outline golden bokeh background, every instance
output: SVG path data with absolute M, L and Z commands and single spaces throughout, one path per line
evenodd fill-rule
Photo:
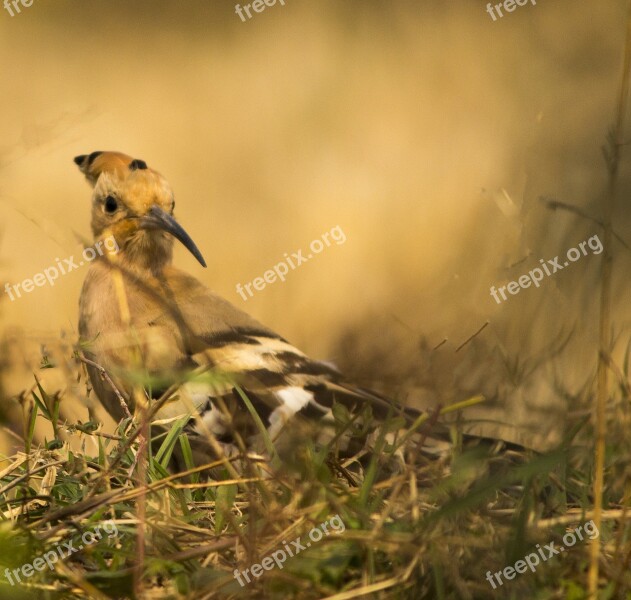
M 176 215 L 198 245 L 210 266 L 204 271 L 182 247 L 176 250 L 176 263 L 315 357 L 333 360 L 357 380 L 416 406 L 452 402 L 482 392 L 489 402 L 468 415 L 511 425 L 500 427 L 506 436 L 540 448 L 558 438 L 575 412 L 589 409 L 596 357 L 599 255 L 587 255 L 563 271 L 498 305 L 488 292 L 598 233 L 607 174 L 601 151 L 613 118 L 620 77 L 626 3 L 559 0 L 530 3 L 494 22 L 481 2 L 284 0 L 243 23 L 228 0 L 82 2 L 75 0 L 36 1 L 13 17 L 0 8 L 0 60 L 4 90 L 0 102 L 0 282 L 17 283 L 69 256 L 78 255 L 89 236 L 89 188 L 71 159 L 95 150 L 120 150 L 142 159 L 169 178 L 177 198 Z M 16 395 L 33 385 L 34 370 L 67 396 L 66 415 L 73 416 L 84 392 L 68 372 L 37 372 L 42 348 L 68 360 L 76 334 L 77 304 L 85 266 L 14 301 L 2 293 L 2 402 L 19 432 Z M 345 232 L 346 242 L 329 248 L 245 302 L 235 290 L 337 225 Z M 620 242 L 615 249 L 615 357 L 622 358 L 629 337 L 628 282 L 630 252 Z M 626 209 L 629 184 L 628 157 L 623 159 L 616 233 L 631 244 L 631 220 Z M 593 221 L 568 210 L 551 210 L 542 197 L 577 207 Z M 487 326 L 464 347 L 459 346 L 488 322 Z

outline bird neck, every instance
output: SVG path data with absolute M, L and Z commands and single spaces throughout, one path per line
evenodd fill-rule
M 135 251 L 125 248 L 115 255 L 111 255 L 103 258 L 114 264 L 117 264 L 122 270 L 132 274 L 140 279 L 155 277 L 159 277 L 162 273 L 172 262 L 172 253 L 170 249 L 164 252 L 149 252 L 138 250 Z

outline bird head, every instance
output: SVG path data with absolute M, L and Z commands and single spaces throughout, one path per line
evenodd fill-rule
M 145 162 L 117 152 L 97 152 L 75 157 L 74 161 L 93 187 L 91 224 L 95 240 L 102 240 L 113 237 L 121 254 L 131 265 L 158 270 L 172 260 L 173 238 L 180 241 L 205 268 L 206 264 L 198 248 L 186 232 L 173 217 L 175 203 L 172 190 L 165 178 L 155 170 L 148 168 Z

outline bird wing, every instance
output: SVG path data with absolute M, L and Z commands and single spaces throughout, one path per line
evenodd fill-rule
M 156 423 L 169 423 L 188 415 L 190 419 L 189 433 L 202 436 L 209 432 L 224 445 L 261 448 L 264 434 L 278 443 L 301 424 L 313 426 L 309 435 L 325 444 L 334 437 L 345 454 L 355 453 L 388 417 L 402 417 L 409 425 L 419 414 L 375 393 L 350 384 L 332 364 L 312 359 L 279 335 L 204 286 L 196 279 L 172 267 L 165 269 L 161 277 L 144 281 L 129 273 L 123 272 L 131 327 L 122 322 L 111 270 L 94 263 L 86 279 L 86 288 L 100 289 L 99 293 L 83 294 L 80 327 L 81 339 L 89 341 L 85 351 L 110 373 L 133 410 L 134 404 L 133 387 L 140 381 L 133 368 L 135 354 L 142 357 L 142 368 L 153 381 L 145 387 L 149 398 L 158 399 L 175 383 L 181 383 L 162 405 L 155 417 Z M 94 389 L 114 418 L 122 418 L 120 401 L 91 367 Z M 433 424 L 423 437 L 426 446 L 445 448 L 450 437 L 444 427 Z M 340 424 L 350 432 L 338 436 Z M 98 288 L 93 286 L 96 281 L 103 282 Z
M 339 425 L 340 415 L 346 415 L 346 427 L 357 435 L 340 437 L 341 448 L 347 452 L 355 451 L 374 432 L 375 426 L 389 417 L 401 417 L 410 424 L 419 414 L 375 393 L 347 383 L 336 367 L 329 363 L 312 359 L 280 336 L 205 287 L 195 279 L 176 269 L 166 271 L 167 289 L 178 299 L 176 316 L 172 310 L 165 310 L 150 321 L 150 326 L 177 330 L 187 355 L 186 370 L 207 367 L 224 376 L 218 380 L 203 374 L 181 386 L 179 393 L 166 403 L 157 418 L 174 419 L 186 411 L 199 413 L 195 429 L 201 434 L 206 428 L 220 441 L 231 444 L 237 436 L 247 441 L 260 438 L 262 424 L 271 440 L 277 440 L 287 423 L 301 421 L 318 425 L 321 442 L 336 436 L 334 427 L 328 427 L 329 435 L 324 435 L 324 426 Z M 435 448 L 438 432 L 441 445 L 449 439 L 446 430 L 440 426 L 434 426 L 427 443 Z M 248 408 L 244 396 L 251 402 Z

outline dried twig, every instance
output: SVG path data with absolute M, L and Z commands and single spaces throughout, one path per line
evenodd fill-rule
M 105 368 L 93 361 L 86 358 L 80 351 L 78 357 L 80 361 L 98 370 L 100 375 L 105 379 L 115 393 L 124 412 L 126 417 L 131 419 L 132 415 L 126 402 L 125 399 L 105 369 Z
M 618 171 L 622 145 L 624 144 L 623 133 L 629 85 L 629 72 L 631 68 L 631 6 L 627 21 L 627 30 L 622 78 L 616 113 L 616 119 L 610 142 L 608 193 L 606 198 L 603 223 L 604 229 L 599 327 L 599 352 L 597 378 L 597 398 L 595 414 L 595 429 L 596 435 L 594 452 L 595 464 L 593 489 L 594 503 L 594 525 L 600 530 L 602 515 L 605 453 L 606 449 L 606 406 L 609 393 L 609 373 L 608 362 L 611 322 L 612 248 L 612 217 L 614 211 L 618 180 Z M 600 543 L 597 537 L 592 541 L 588 579 L 589 598 L 596 600 L 598 591 Z

